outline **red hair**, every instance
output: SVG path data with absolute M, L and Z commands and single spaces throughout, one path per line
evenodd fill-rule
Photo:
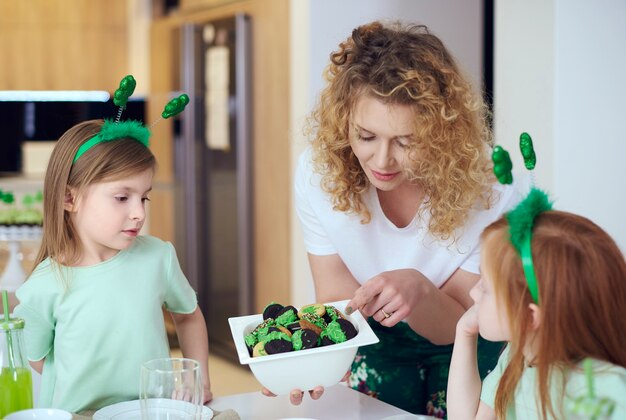
M 626 367 L 626 348 L 623 342 L 623 335 L 626 330 L 626 264 L 623 254 L 611 237 L 598 226 L 584 217 L 561 211 L 549 211 L 540 214 L 535 220 L 532 239 L 532 255 L 539 288 L 541 323 L 536 331 L 530 334 L 532 320 L 529 306 L 533 301 L 527 286 L 520 258 L 509 240 L 508 223 L 503 217 L 485 229 L 482 236 L 485 267 L 493 279 L 496 298 L 507 310 L 511 335 L 510 348 L 510 361 L 502 376 L 496 394 L 494 409 L 498 418 L 504 418 L 508 407 L 513 402 L 514 394 L 525 367 L 523 349 L 531 340 L 537 356 L 532 361 L 537 373 L 537 393 L 542 417 L 547 419 L 547 412 L 556 418 L 555 411 L 563 407 L 552 407 L 549 384 L 565 369 L 574 367 L 583 359 L 589 357 Z

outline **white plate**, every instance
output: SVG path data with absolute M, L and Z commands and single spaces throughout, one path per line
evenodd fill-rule
M 122 402 L 105 407 L 95 412 L 93 416 L 93 420 L 107 420 L 111 419 L 120 420 L 132 420 L 141 419 L 141 413 L 140 400 L 134 400 L 132 401 Z M 187 404 L 187 402 L 175 400 L 162 400 L 167 402 L 167 405 L 171 407 L 172 412 L 179 411 L 181 405 Z M 213 412 L 209 407 L 203 406 L 202 413 L 202 420 L 207 420 L 213 418 Z
M 30 409 L 18 411 L 8 415 L 5 419 L 8 420 L 39 420 L 43 419 L 50 420 L 71 420 L 72 418 L 71 413 L 63 410 L 48 408 L 50 409 L 39 408 L 37 409 Z

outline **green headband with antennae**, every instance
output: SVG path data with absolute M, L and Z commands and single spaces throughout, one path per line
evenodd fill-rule
M 114 121 L 106 119 L 100 132 L 81 145 L 74 156 L 73 163 L 75 163 L 83 154 L 96 145 L 104 142 L 128 138 L 135 139 L 147 147 L 149 147 L 150 130 L 138 121 L 120 121 L 121 113 L 125 107 L 136 86 L 136 81 L 132 75 L 127 75 L 121 80 L 119 88 L 115 92 L 113 96 L 114 104 L 120 107 L 117 117 Z M 183 94 L 169 101 L 164 108 L 161 117 L 165 119 L 172 117 L 182 112 L 190 100 L 186 94 Z
M 512 210 L 505 215 L 509 227 L 510 241 L 521 257 L 522 264 L 528 288 L 534 302 L 539 305 L 539 290 L 532 257 L 532 231 L 536 217 L 541 213 L 552 209 L 552 203 L 545 192 L 533 186 L 527 196 Z M 508 152 L 500 146 L 496 146 L 493 151 L 492 158 L 494 165 L 494 173 L 501 184 L 512 184 L 512 163 Z M 536 162 L 536 156 L 533 149 L 532 140 L 526 132 L 520 136 L 520 147 L 524 160 L 527 169 L 533 169 Z
M 80 146 L 73 160 L 73 164 L 87 151 L 96 145 L 104 142 L 122 139 L 125 138 L 133 138 L 147 147 L 149 146 L 150 131 L 141 122 L 131 120 L 116 122 L 107 119 L 105 120 L 100 132 Z

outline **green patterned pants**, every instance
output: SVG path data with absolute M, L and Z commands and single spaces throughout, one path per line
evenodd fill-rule
M 402 322 L 391 328 L 385 327 L 370 318 L 368 322 L 380 340 L 377 344 L 360 348 L 353 363 L 349 383 L 352 388 L 407 411 L 417 414 L 426 414 L 440 418 L 446 418 L 446 393 L 449 368 L 453 345 L 438 346 L 433 344 L 410 329 L 407 323 Z M 478 350 L 478 361 L 481 380 L 496 364 L 504 343 L 488 342 L 479 337 Z

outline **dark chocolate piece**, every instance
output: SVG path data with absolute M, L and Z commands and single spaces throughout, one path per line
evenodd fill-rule
M 319 336 L 314 331 L 306 329 L 304 329 L 301 336 L 302 344 L 302 349 L 308 349 L 313 348 L 318 346 L 318 342 Z
M 320 345 L 322 346 L 326 346 L 335 344 L 329 337 L 325 336 L 326 337 L 322 337 Z
M 264 343 L 264 348 L 267 354 L 274 354 L 292 351 L 293 349 L 291 341 L 280 339 L 272 339 L 274 340 L 269 340 Z
M 345 319 L 340 319 L 335 320 L 341 325 L 342 329 L 346 336 L 346 339 L 349 340 L 357 335 L 357 331 L 353 324 L 349 321 Z
M 301 329 L 300 323 L 297 321 L 286 325 L 286 328 L 292 333 Z
M 265 320 L 269 318 L 276 318 L 278 313 L 284 308 L 283 305 L 276 303 L 269 303 L 271 304 L 267 305 L 263 312 L 263 319 Z

